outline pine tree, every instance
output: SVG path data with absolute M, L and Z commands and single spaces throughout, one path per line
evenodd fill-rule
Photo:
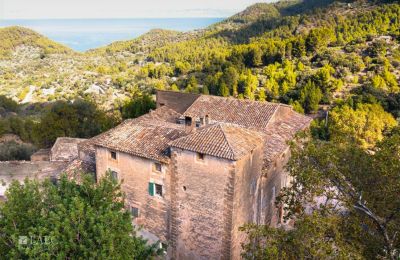
M 264 88 L 261 88 L 258 94 L 258 100 L 261 101 L 266 101 L 266 96 Z
M 209 95 L 209 90 L 207 86 L 205 84 L 202 89 L 202 94 L 207 95 Z
M 224 97 L 228 97 L 230 94 L 229 89 L 226 84 L 225 82 L 224 82 L 220 84 L 219 89 L 219 95 Z
M 302 105 L 306 113 L 316 112 L 318 109 L 319 102 L 321 101 L 322 97 L 322 93 L 320 89 L 311 81 L 308 81 L 308 82 L 303 88 L 300 93 L 300 96 L 299 101 Z

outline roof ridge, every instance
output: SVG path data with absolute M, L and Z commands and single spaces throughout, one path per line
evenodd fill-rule
M 222 132 L 227 143 L 230 150 L 233 155 L 233 159 L 236 160 L 236 155 L 232 146 L 229 141 L 229 139 L 228 139 L 224 130 L 222 127 L 222 126 L 221 122 L 220 124 L 218 124 L 221 129 Z M 240 128 L 239 126 L 238 128 Z
M 281 105 L 279 102 L 278 105 L 275 110 L 270 119 L 267 123 L 264 130 L 268 127 L 271 122 L 271 120 L 272 122 L 277 112 L 281 106 Z
M 197 94 L 199 95 L 194 101 L 181 115 L 184 116 L 187 111 L 198 101 L 200 97 L 204 96 L 205 95 Z

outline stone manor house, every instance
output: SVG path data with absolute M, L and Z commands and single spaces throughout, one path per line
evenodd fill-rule
M 69 161 L 64 171 L 70 174 L 79 170 L 95 170 L 98 180 L 108 171 L 117 179 L 122 181 L 122 189 L 126 195 L 126 204 L 133 216 L 135 224 L 168 246 L 167 258 L 176 259 L 240 259 L 241 242 L 247 238 L 238 228 L 246 223 L 278 225 L 281 221 L 282 211 L 275 207 L 275 198 L 282 187 L 288 185 L 289 179 L 284 170 L 284 166 L 290 156 L 287 141 L 291 140 L 297 132 L 305 129 L 309 126 L 311 119 L 292 110 L 290 106 L 281 104 L 166 91 L 157 91 L 157 109 L 139 118 L 127 120 L 118 126 L 91 139 L 74 141 L 63 139 L 66 143 L 73 143 L 72 147 L 77 147 L 75 159 L 63 155 Z M 51 157 L 55 158 L 60 149 L 53 148 Z

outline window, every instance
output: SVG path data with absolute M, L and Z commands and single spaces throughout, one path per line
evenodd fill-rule
M 113 180 L 118 181 L 118 173 L 114 171 L 111 172 Z
M 133 218 L 135 218 L 139 217 L 139 209 L 135 207 L 131 207 L 131 214 Z
M 152 196 L 156 196 L 154 195 L 161 197 L 163 196 L 163 187 L 162 185 L 150 182 L 149 185 L 149 195 Z
M 162 170 L 162 165 L 161 164 L 156 162 L 155 164 L 154 162 L 154 170 L 158 172 L 161 172 Z
M 115 160 L 117 159 L 117 155 L 115 151 L 111 151 L 110 154 L 112 159 Z
M 151 183 L 150 181 L 149 186 L 149 194 L 150 196 L 154 196 L 154 183 Z
M 197 157 L 196 155 L 197 160 L 202 161 L 204 161 L 205 155 L 201 153 L 197 153 Z
M 192 124 L 192 118 L 190 117 L 185 117 L 185 125 L 187 126 L 191 126 Z
M 163 196 L 163 189 L 162 185 L 156 184 L 155 185 L 155 194 L 161 197 Z

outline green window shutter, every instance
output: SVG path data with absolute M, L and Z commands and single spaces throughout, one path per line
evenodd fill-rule
M 149 194 L 152 196 L 154 196 L 154 183 L 151 183 L 150 181 L 149 186 Z

